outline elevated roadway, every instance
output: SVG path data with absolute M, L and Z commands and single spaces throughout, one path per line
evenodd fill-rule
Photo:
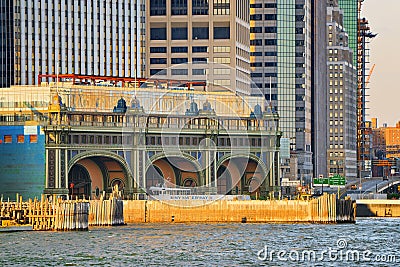
M 361 189 L 360 186 L 360 180 L 356 179 L 348 181 L 345 187 L 340 190 L 340 197 L 342 198 L 348 194 L 360 194 L 377 193 L 381 193 L 390 187 L 395 185 L 400 184 L 400 176 L 392 176 L 384 180 L 382 177 L 367 178 L 361 179 Z

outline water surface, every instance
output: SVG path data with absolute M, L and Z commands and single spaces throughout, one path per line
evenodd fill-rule
M 166 224 L 133 224 L 121 227 L 93 228 L 86 232 L 30 232 L 0 233 L 0 266 L 260 266 L 397 266 L 400 261 L 400 219 L 358 219 L 357 224 L 340 224 L 332 225 L 310 224 Z M 360 252 L 371 251 L 368 255 L 369 261 L 345 258 L 348 250 Z M 377 255 L 381 261 L 387 256 L 395 256 L 397 263 L 389 262 L 377 262 Z M 300 257 L 305 252 L 315 251 L 316 255 L 314 259 Z M 329 258 L 328 254 L 321 255 L 324 250 L 334 252 L 331 256 L 337 258 Z M 283 251 L 280 259 L 277 255 L 278 251 Z

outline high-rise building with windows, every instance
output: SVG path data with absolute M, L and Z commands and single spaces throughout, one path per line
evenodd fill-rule
M 327 0 L 314 0 L 312 3 L 312 60 L 313 67 L 312 76 L 312 141 L 313 163 L 315 177 L 323 176 L 328 178 L 327 161 L 328 135 L 326 117 L 327 119 L 328 99 L 328 93 L 327 58 L 326 50 L 327 44 L 326 38 L 327 34 L 326 21 L 326 17 Z
M 358 18 L 358 1 L 360 0 L 338 0 L 339 6 L 343 11 L 343 25 L 348 35 L 348 39 L 349 47 L 352 49 L 353 53 L 353 65 L 357 67 L 357 50 Z
M 144 21 L 144 4 L 139 0 L 123 0 L 119 1 L 107 0 L 84 1 L 80 0 L 71 1 L 51 0 L 6 0 L 0 2 L 0 23 L 2 27 L 0 34 L 0 87 L 8 87 L 12 85 L 18 85 L 35 84 L 39 74 L 79 74 L 128 77 L 141 76 L 143 69 L 143 62 L 144 54 L 142 49 L 143 45 Z
M 353 52 L 349 43 L 349 37 L 343 26 L 343 21 L 344 15 L 343 11 L 339 6 L 337 0 L 328 0 L 327 15 L 327 58 L 329 87 L 329 103 L 327 120 L 329 127 L 329 145 L 327 153 L 328 165 L 329 173 L 342 175 L 348 178 L 353 178 L 357 177 L 357 150 L 356 146 L 357 116 L 357 72 L 356 67 L 353 63 Z
M 220 90 L 216 88 L 227 87 L 241 94 L 250 94 L 250 79 L 249 54 L 250 50 L 249 31 L 249 0 L 240 1 L 228 0 L 147 0 L 146 19 L 146 76 L 150 77 L 157 74 L 158 77 L 164 77 L 180 80 L 207 81 L 209 90 Z M 230 66 L 225 68 L 223 65 Z
M 300 180 L 310 182 L 313 175 L 312 152 L 312 133 L 311 124 L 312 118 L 311 105 L 312 101 L 311 80 L 312 64 L 311 43 L 312 37 L 311 30 L 312 8 L 310 0 L 290 0 L 286 1 L 268 0 L 251 0 L 250 4 L 251 58 L 251 73 L 252 79 L 256 86 L 260 88 L 267 99 L 280 116 L 280 128 L 283 132 L 281 137 L 289 141 L 291 158 L 282 159 L 282 166 L 296 166 L 290 161 L 297 161 L 297 169 L 285 168 L 289 173 L 283 173 L 283 177 L 296 177 Z

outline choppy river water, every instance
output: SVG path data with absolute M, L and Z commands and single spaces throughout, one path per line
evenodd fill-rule
M 257 266 L 261 265 L 270 266 L 397 266 L 400 262 L 400 219 L 358 219 L 356 224 L 321 225 L 317 224 L 176 224 L 134 224 L 120 227 L 100 228 L 92 228 L 86 232 L 28 232 L 0 233 L 0 266 Z

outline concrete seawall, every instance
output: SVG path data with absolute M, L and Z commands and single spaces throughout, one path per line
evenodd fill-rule
M 400 200 L 388 200 L 368 199 L 370 200 L 365 199 L 365 200 L 356 200 L 357 206 L 357 217 L 400 217 Z
M 342 200 L 339 208 L 336 200 L 335 195 L 327 195 L 320 198 L 311 200 L 282 200 L 260 201 L 231 201 L 221 200 L 212 202 L 198 201 L 177 201 L 163 202 L 159 201 L 131 200 L 124 201 L 124 219 L 125 223 L 142 223 L 149 222 L 153 223 L 170 222 L 237 222 L 264 223 L 268 222 L 275 223 L 285 222 L 290 223 L 326 223 L 349 222 L 355 222 L 355 208 L 354 203 L 350 200 Z

